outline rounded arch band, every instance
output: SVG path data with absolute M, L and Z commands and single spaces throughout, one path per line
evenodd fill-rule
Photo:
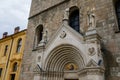
M 81 53 L 79 49 L 74 46 L 67 44 L 63 44 L 65 45 L 61 45 L 53 49 L 48 56 L 48 57 L 45 63 L 44 68 L 46 71 L 63 71 L 65 67 L 65 65 L 69 63 L 73 63 L 77 65 L 79 70 L 83 68 L 85 64 L 84 63 L 83 56 L 82 58 Z

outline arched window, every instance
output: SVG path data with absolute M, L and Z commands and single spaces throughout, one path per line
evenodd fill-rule
M 36 29 L 36 39 L 38 45 L 42 39 L 43 27 L 43 25 L 39 25 Z
M 13 70 L 11 71 L 16 72 L 17 70 L 17 63 L 16 61 L 13 65 Z
M 70 10 L 69 21 L 69 25 L 74 29 L 79 32 L 79 8 L 75 7 L 72 7 Z
M 18 40 L 16 52 L 19 53 L 22 45 L 22 39 L 21 38 Z
M 119 31 L 120 29 L 120 0 L 119 0 L 115 2 L 117 3 L 115 5 L 116 9 L 116 13 L 118 22 Z

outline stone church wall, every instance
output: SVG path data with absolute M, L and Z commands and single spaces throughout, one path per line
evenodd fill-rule
M 120 33 L 116 31 L 118 31 L 117 26 L 118 26 L 117 23 L 115 11 L 114 7 L 113 0 L 32 0 L 32 2 L 30 14 L 28 25 L 27 37 L 23 62 L 23 64 L 21 74 L 21 80 L 33 80 L 33 69 L 36 57 L 35 55 L 39 55 L 37 53 L 35 54 L 32 53 L 32 50 L 34 50 L 35 34 L 35 28 L 41 24 L 47 29 L 48 33 L 48 39 L 52 38 L 51 37 L 62 24 L 63 17 L 64 13 L 64 10 L 73 6 L 77 6 L 80 10 L 80 28 L 83 34 L 86 30 L 88 26 L 87 25 L 87 10 L 93 8 L 96 10 L 94 11 L 96 18 L 96 27 L 99 34 L 102 38 L 101 40 L 103 44 L 102 45 L 102 50 L 104 54 L 105 61 L 106 67 L 106 71 L 105 76 L 106 74 L 106 80 L 119 80 L 120 75 L 119 74 L 119 78 L 117 74 L 118 72 L 118 64 L 116 61 L 117 54 L 118 55 L 120 55 Z M 120 72 L 118 73 L 120 74 Z

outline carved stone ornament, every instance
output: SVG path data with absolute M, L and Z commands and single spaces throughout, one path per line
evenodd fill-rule
M 117 57 L 116 60 L 116 62 L 120 64 L 120 57 Z
M 38 56 L 38 60 L 36 61 L 40 62 L 41 60 L 41 56 Z
M 33 69 L 33 72 L 40 72 L 40 70 L 38 66 L 36 64 Z
M 98 56 L 101 56 L 101 51 L 99 47 L 98 50 Z
M 87 67 L 97 67 L 98 66 L 96 62 L 92 59 L 91 59 L 86 66 Z
M 78 66 L 77 65 L 73 63 L 70 63 L 65 66 L 65 70 L 77 70 L 78 68 Z
M 94 11 L 95 8 L 92 9 L 87 12 L 88 18 L 88 27 L 89 25 L 88 30 L 90 30 L 95 29 L 96 25 L 96 21 Z
M 60 36 L 61 39 L 62 37 L 62 39 L 66 37 L 66 33 L 67 32 L 63 31 Z
M 64 19 L 68 19 L 69 17 L 69 8 L 66 8 L 64 12 Z
M 89 55 L 93 56 L 93 55 L 97 54 L 95 53 L 95 49 L 96 48 L 92 47 L 88 49 L 89 53 Z

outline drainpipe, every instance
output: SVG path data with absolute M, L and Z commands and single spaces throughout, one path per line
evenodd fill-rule
M 12 36 L 11 35 L 12 42 L 11 43 L 10 50 L 8 56 L 8 58 L 5 71 L 4 75 L 3 80 L 5 80 L 6 74 L 8 69 L 8 65 L 10 61 L 11 51 L 12 51 L 13 41 L 14 41 Z

